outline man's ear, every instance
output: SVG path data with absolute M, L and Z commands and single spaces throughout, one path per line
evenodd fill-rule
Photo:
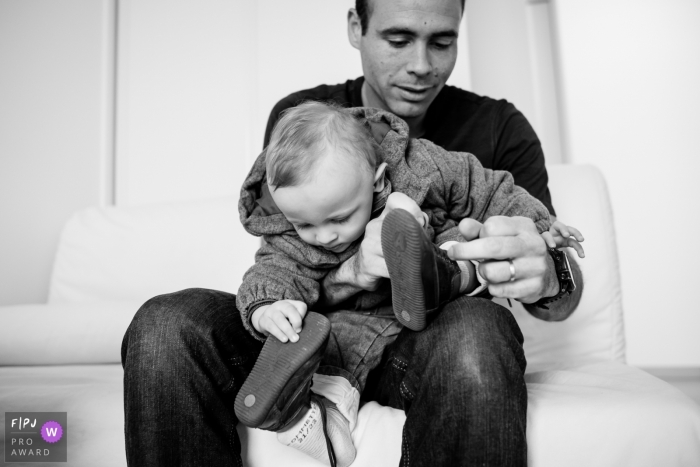
M 348 36 L 350 44 L 355 48 L 359 50 L 361 41 L 362 34 L 362 30 L 360 18 L 355 9 L 351 8 L 348 12 L 347 19 Z
M 385 183 L 385 175 L 387 164 L 386 162 L 380 164 L 377 168 L 375 172 L 374 179 L 374 192 L 380 192 L 384 189 Z

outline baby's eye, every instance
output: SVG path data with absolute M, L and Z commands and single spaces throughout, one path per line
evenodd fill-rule
M 349 216 L 344 218 L 338 219 L 334 219 L 332 222 L 336 224 L 343 224 L 347 223 L 350 217 Z
M 308 228 L 310 226 L 307 224 L 298 224 L 296 225 L 295 226 L 296 230 L 303 230 Z

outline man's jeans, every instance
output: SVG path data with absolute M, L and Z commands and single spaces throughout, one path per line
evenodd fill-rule
M 373 376 L 372 393 L 363 397 L 407 412 L 407 419 L 403 431 L 401 466 L 526 465 L 526 424 L 527 394 L 523 376 L 526 364 L 522 347 L 522 335 L 510 312 L 488 300 L 461 297 L 445 307 L 425 330 L 417 333 L 404 328 L 398 335 L 388 332 L 381 365 Z M 155 297 L 141 307 L 125 335 L 122 348 L 122 361 L 124 368 L 126 452 L 131 466 L 172 465 L 241 466 L 240 443 L 235 427 L 237 423 L 233 406 L 236 395 L 255 362 L 262 345 L 244 329 L 232 294 L 202 289 L 189 289 L 177 293 Z M 358 312 L 340 312 L 332 318 L 334 333 L 346 315 Z M 373 352 L 384 345 L 365 347 Z

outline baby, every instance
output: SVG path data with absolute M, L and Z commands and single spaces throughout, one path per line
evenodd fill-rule
M 306 313 L 307 308 L 319 309 L 321 282 L 327 273 L 357 253 L 365 230 L 372 219 L 382 218 L 382 248 L 391 280 L 390 287 L 359 293 L 345 309 L 375 309 L 392 300 L 396 319 L 409 328 L 420 332 L 443 305 L 461 294 L 485 294 L 487 286 L 477 273 L 473 263 L 451 261 L 444 250 L 436 246 L 460 240 L 458 222 L 467 216 L 481 222 L 494 215 L 530 217 L 551 247 L 566 246 L 570 231 L 561 222 L 551 225 L 549 213 L 540 202 L 515 185 L 509 173 L 484 169 L 473 155 L 448 152 L 424 140 L 408 140 L 408 126 L 396 116 L 376 109 L 344 109 L 315 102 L 308 102 L 287 110 L 274 129 L 269 146 L 257 159 L 241 191 L 239 210 L 245 229 L 256 235 L 263 235 L 267 243 L 256 253 L 256 262 L 245 275 L 236 300 L 245 326 L 256 338 L 266 341 L 258 360 L 236 398 L 236 413 L 242 424 L 278 432 L 278 439 L 319 459 L 329 456 L 331 464 L 350 465 L 356 454 L 349 434 L 354 427 L 359 397 L 369 371 L 379 363 L 381 352 L 376 359 L 367 358 L 351 373 L 341 368 L 332 371 L 328 378 L 345 378 L 342 391 L 318 389 L 314 376 L 314 389 L 326 398 L 307 390 L 324 354 L 331 328 L 326 317 L 317 313 Z M 344 401 L 337 393 L 350 394 Z

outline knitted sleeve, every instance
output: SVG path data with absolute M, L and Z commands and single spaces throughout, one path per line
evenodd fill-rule
M 256 254 L 255 263 L 245 274 L 236 298 L 237 306 L 246 329 L 257 339 L 264 341 L 265 337 L 254 329 L 250 321 L 253 311 L 261 306 L 281 300 L 295 300 L 304 302 L 310 308 L 318 302 L 320 291 L 320 281 L 329 270 L 305 266 L 294 260 L 268 243 L 261 247 Z

